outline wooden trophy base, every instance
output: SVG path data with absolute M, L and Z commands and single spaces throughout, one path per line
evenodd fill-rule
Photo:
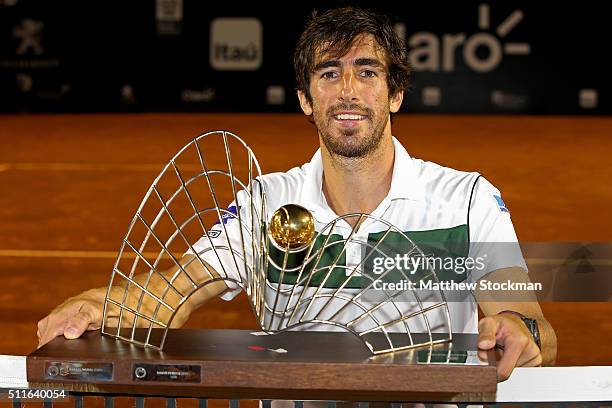
M 138 395 L 196 397 L 231 399 L 345 400 L 350 401 L 490 402 L 495 400 L 497 381 L 495 366 L 479 362 L 476 352 L 477 335 L 454 334 L 453 342 L 376 356 L 372 355 L 362 342 L 351 333 L 337 332 L 286 332 L 273 335 L 261 335 L 244 330 L 204 330 L 174 329 L 169 331 L 163 351 L 147 349 L 101 335 L 99 331 L 89 332 L 75 341 L 59 337 L 27 357 L 27 381 L 41 387 L 57 386 L 72 391 Z

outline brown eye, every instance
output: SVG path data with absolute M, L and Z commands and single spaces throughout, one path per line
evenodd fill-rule
M 371 78 L 376 76 L 376 73 L 374 71 L 370 70 L 364 70 L 363 72 L 362 70 L 361 76 L 368 78 Z
M 334 79 L 337 77 L 337 73 L 333 71 L 329 71 L 324 73 L 321 75 L 321 78 L 326 79 Z

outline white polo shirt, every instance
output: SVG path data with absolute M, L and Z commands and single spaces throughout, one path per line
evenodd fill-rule
M 499 190 L 477 173 L 459 171 L 411 157 L 397 139 L 393 138 L 395 157 L 390 192 L 370 215 L 386 220 L 410 238 L 418 246 L 439 243 L 441 247 L 449 243 L 469 248 L 464 255 L 475 258 L 486 249 L 488 243 L 516 243 L 517 239 L 508 211 L 503 203 Z M 298 204 L 310 210 L 315 220 L 315 228 L 318 233 L 328 224 L 338 217 L 328 205 L 322 191 L 323 168 L 320 149 L 315 154 L 310 162 L 283 173 L 273 173 L 260 176 L 267 195 L 268 221 L 276 209 L 286 204 Z M 477 306 L 472 298 L 464 301 L 448 303 L 453 332 L 477 333 Z M 238 280 L 245 279 L 244 269 L 239 265 L 237 269 L 227 250 L 219 261 L 210 250 L 209 237 L 203 237 L 193 246 L 217 271 L 222 261 L 226 273 Z M 517 266 L 526 270 L 525 263 L 519 251 L 504 256 L 488 257 L 485 267 L 461 279 L 474 282 L 487 273 L 500 268 Z M 366 242 L 380 238 L 387 226 L 373 219 L 366 219 L 353 236 L 354 240 Z M 348 243 L 342 261 L 347 268 L 359 264 L 362 258 L 362 245 Z M 235 252 L 241 245 L 237 218 L 230 218 L 224 223 Z M 440 308 L 440 316 L 428 316 L 431 331 L 447 331 L 443 323 L 445 316 Z M 336 274 L 335 270 L 325 287 L 330 292 L 334 290 L 334 280 L 339 283 L 344 281 L 350 269 L 339 270 Z M 331 233 L 339 239 L 348 237 L 353 227 L 342 220 Z M 380 321 L 397 319 L 397 311 L 389 304 L 377 311 Z M 230 300 L 242 290 L 235 285 L 229 284 L 231 290 L 222 295 L 223 299 Z M 241 216 L 247 217 L 245 194 L 238 194 Z M 410 330 L 414 332 L 427 331 L 427 326 L 417 321 L 411 324 Z M 364 312 L 359 310 L 345 310 L 345 321 Z M 278 284 L 279 278 L 277 271 L 268 271 L 269 281 Z M 215 246 L 226 241 L 225 234 L 221 234 L 213 240 Z M 308 330 L 334 330 L 333 326 L 320 327 L 313 325 Z M 342 290 L 357 291 L 358 287 L 349 285 Z M 218 224 L 211 229 L 221 231 L 223 226 Z M 363 321 L 365 329 L 374 323 Z M 283 287 L 290 287 L 285 279 Z

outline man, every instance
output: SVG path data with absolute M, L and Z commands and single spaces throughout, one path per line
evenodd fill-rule
M 406 50 L 385 17 L 362 9 L 343 8 L 313 15 L 298 43 L 294 58 L 300 106 L 318 129 L 320 148 L 310 163 L 287 172 L 263 176 L 269 190 L 269 207 L 273 209 L 288 203 L 302 204 L 312 212 L 318 228 L 342 214 L 357 213 L 371 214 L 386 220 L 408 234 L 442 240 L 459 238 L 471 242 L 517 242 L 508 211 L 502 204 L 499 191 L 476 173 L 464 173 L 411 158 L 391 133 L 391 116 L 400 109 L 411 71 Z M 467 302 L 451 305 L 452 322 L 465 332 L 479 331 L 480 358 L 486 358 L 486 351 L 498 346 L 501 350 L 501 358 L 497 365 L 499 380 L 507 379 L 515 366 L 553 365 L 556 355 L 556 339 L 554 331 L 544 317 L 534 296 L 523 302 L 499 301 L 488 292 L 476 291 L 475 296 L 485 317 L 478 322 L 475 306 Z M 76 338 L 86 330 L 99 328 L 106 287 L 88 291 L 66 301 L 38 323 L 40 345 L 63 333 L 66 338 Z M 521 256 L 490 263 L 480 276 L 494 282 L 530 282 Z M 221 281 L 204 287 L 188 299 L 172 326 L 181 326 L 192 310 L 216 295 L 229 300 L 240 290 Z M 366 223 L 356 226 L 355 219 L 343 228 L 357 227 L 357 233 L 370 234 L 372 226 Z M 210 278 L 193 263 L 191 272 L 202 282 Z M 202 247 L 204 239 L 193 246 Z M 212 265 L 212 269 L 218 269 L 224 265 Z

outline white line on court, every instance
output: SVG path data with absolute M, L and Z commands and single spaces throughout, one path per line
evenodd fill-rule
M 138 164 L 116 163 L 0 163 L 0 172 L 9 170 L 26 171 L 136 171 L 151 172 L 160 171 L 164 168 L 165 164 Z M 193 171 L 197 171 L 202 169 L 201 165 L 197 164 L 181 164 L 180 168 L 186 170 Z
M 114 259 L 118 256 L 116 251 L 96 251 L 74 250 L 40 250 L 18 249 L 0 249 L 0 257 L 38 258 L 87 258 L 110 259 Z M 144 252 L 143 256 L 147 258 L 156 258 L 159 253 L 148 252 Z M 137 254 L 130 252 L 125 252 L 124 250 L 123 257 L 128 258 L 135 258 Z M 165 253 L 161 258 L 170 258 Z
M 0 249 L 0 257 L 44 258 L 84 258 L 115 259 L 118 253 L 114 251 L 99 251 L 77 250 L 43 250 L 21 249 Z M 526 258 L 525 260 L 528 265 L 561 265 L 568 263 L 568 259 L 562 258 Z M 612 260 L 596 259 L 589 259 L 589 263 L 595 266 L 599 265 L 604 266 L 608 266 L 612 265 Z M 142 255 L 147 258 L 155 258 L 160 254 L 156 252 L 144 252 Z M 124 251 L 123 257 L 128 258 L 135 258 L 137 254 Z M 162 256 L 163 259 L 170 259 L 168 255 L 164 253 Z M 182 256 L 178 254 L 173 254 L 177 259 Z M 574 263 L 581 260 L 570 260 Z

